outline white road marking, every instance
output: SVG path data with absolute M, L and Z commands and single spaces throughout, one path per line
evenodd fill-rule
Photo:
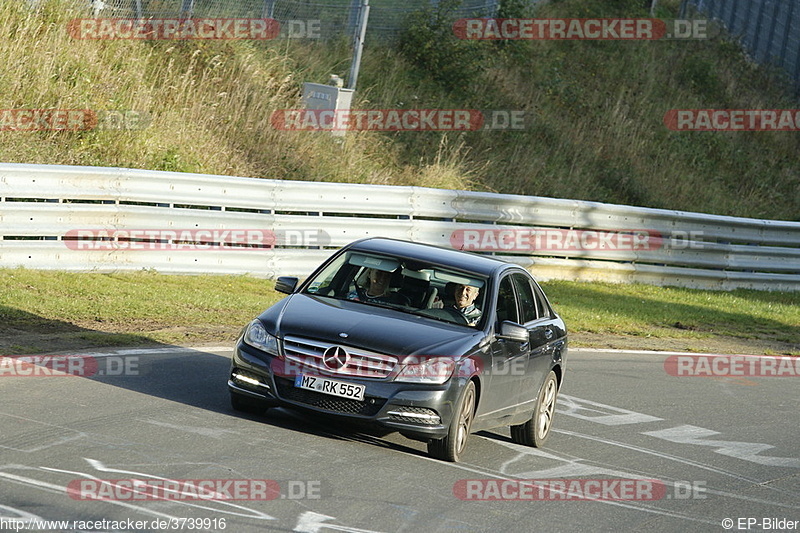
M 222 507 L 229 507 L 246 512 L 238 512 L 196 504 L 183 500 L 167 500 L 168 503 L 174 503 L 200 509 L 237 516 L 265 520 L 274 520 L 275 518 L 259 511 L 226 501 L 214 501 Z M 101 461 L 88 458 L 84 458 L 94 469 L 103 472 L 118 473 L 133 476 L 139 478 L 145 478 L 156 479 L 164 481 L 176 481 L 168 478 L 140 472 L 111 468 L 105 466 Z M 87 473 L 45 467 L 41 467 L 46 470 L 83 476 L 100 481 L 105 481 Z
M 732 441 L 712 440 L 706 440 L 706 437 L 720 434 L 720 432 L 691 425 L 683 425 L 666 429 L 642 432 L 642 434 L 681 444 L 690 444 L 703 446 L 716 447 L 716 453 L 762 465 L 782 467 L 800 468 L 800 459 L 796 458 L 778 457 L 759 455 L 764 451 L 775 447 L 768 444 Z M 605 425 L 636 424 L 664 420 L 657 417 L 566 395 L 560 395 L 559 400 L 566 399 L 566 406 L 557 407 L 557 413 Z M 583 414 L 596 412 L 601 414 L 594 416 Z
M 88 356 L 97 358 L 117 356 L 140 355 L 153 355 L 176 354 L 194 353 L 201 352 L 205 353 L 220 352 L 233 352 L 234 348 L 230 346 L 202 347 L 195 348 L 175 346 L 177 347 L 153 348 L 136 348 L 122 349 L 100 352 L 82 352 L 71 354 L 63 354 L 66 355 L 75 355 Z
M 665 459 L 670 460 L 732 478 L 755 485 L 763 486 L 766 489 L 793 496 L 797 496 L 795 492 L 774 487 L 770 485 L 764 486 L 762 482 L 735 473 L 669 454 L 604 438 L 563 430 L 552 430 L 555 432 L 603 443 L 608 445 L 621 447 L 645 454 L 652 455 Z M 705 490 L 708 492 L 723 495 L 756 503 L 761 503 L 781 507 L 794 508 L 798 506 L 786 505 L 769 500 L 762 500 L 734 494 L 709 490 Z M 654 477 L 650 475 L 645 477 Z
M 381 533 L 376 531 L 348 527 L 325 523 L 327 520 L 336 520 L 336 518 L 311 511 L 308 511 L 299 516 L 296 527 L 292 531 L 299 533 L 318 533 L 323 529 L 353 533 Z
M 55 492 L 67 494 L 67 487 L 35 479 L 0 471 L 0 477 L 11 481 L 41 489 L 51 492 Z M 116 505 L 155 516 L 168 519 L 178 519 L 178 517 L 145 508 L 120 501 L 108 500 L 104 500 L 105 503 Z
M 642 512 L 675 518 L 693 522 L 718 525 L 718 521 L 693 517 L 684 513 L 662 510 L 640 503 L 635 502 L 627 503 L 619 501 L 607 500 L 597 500 L 592 502 L 602 504 L 626 508 Z M 433 462 L 439 465 L 475 473 L 483 476 L 492 477 L 501 480 L 512 479 L 531 479 L 529 478 L 521 478 L 517 475 L 507 474 L 502 472 L 498 472 L 492 469 L 474 468 L 461 463 L 444 463 L 440 460 L 424 456 L 418 456 L 417 458 Z M 504 445 L 509 448 L 518 450 L 520 454 L 538 456 L 542 454 L 537 449 L 506 442 L 500 442 Z M 476 435 L 475 436 L 496 442 L 496 440 Z
M 14 520 L 15 522 L 30 523 L 39 520 L 44 520 L 43 518 L 37 515 L 18 509 L 8 506 L 0 504 L 0 517 L 9 520 Z
M 664 420 L 661 418 L 644 414 L 567 395 L 559 394 L 556 411 L 561 414 L 610 426 L 644 423 Z
M 173 424 L 151 419 L 138 419 L 138 421 L 157 426 L 200 435 L 204 437 L 219 438 L 223 438 L 230 434 L 237 434 L 237 431 L 218 428 L 209 428 L 193 426 Z
M 713 452 L 724 455 L 767 466 L 800 468 L 800 459 L 796 458 L 779 457 L 760 455 L 760 452 L 774 448 L 774 446 L 762 443 L 714 440 L 707 440 L 706 437 L 720 434 L 720 432 L 689 425 L 685 425 L 661 430 L 645 432 L 643 434 L 676 443 L 697 445 L 717 448 Z

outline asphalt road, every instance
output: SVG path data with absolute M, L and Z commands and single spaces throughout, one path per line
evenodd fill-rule
M 800 531 L 800 382 L 797 377 L 675 377 L 665 370 L 666 354 L 611 353 L 571 350 L 552 437 L 543 451 L 512 444 L 507 430 L 472 434 L 463 463 L 455 464 L 428 459 L 424 445 L 395 434 L 372 436 L 325 424 L 279 408 L 263 416 L 235 414 L 229 406 L 226 385 L 229 349 L 162 348 L 94 354 L 88 377 L 0 374 L 0 531 L 41 527 L 37 520 L 70 521 L 66 524 L 47 524 L 50 531 L 288 531 L 311 532 L 424 531 L 428 532 L 621 530 L 670 531 Z M 164 488 L 167 499 L 147 499 L 148 494 L 123 490 L 126 484 L 108 481 L 134 479 Z M 218 492 L 217 500 L 200 491 L 201 480 Z M 580 497 L 599 494 L 603 497 L 590 502 Z

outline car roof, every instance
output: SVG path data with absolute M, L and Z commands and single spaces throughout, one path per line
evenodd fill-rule
M 503 267 L 513 266 L 513 264 L 494 257 L 421 243 L 400 240 L 381 237 L 374 237 L 357 241 L 349 245 L 347 249 L 379 253 L 422 261 L 484 275 L 490 276 Z

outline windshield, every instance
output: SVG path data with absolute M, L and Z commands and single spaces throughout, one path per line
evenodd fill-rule
M 486 278 L 477 275 L 406 258 L 372 254 L 349 250 L 330 264 L 309 281 L 304 293 L 361 303 L 367 305 L 395 308 L 401 311 L 465 326 L 477 327 L 481 320 L 485 294 Z

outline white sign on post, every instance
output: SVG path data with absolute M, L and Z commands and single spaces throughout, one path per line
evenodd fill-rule
M 351 89 L 341 88 L 337 86 L 305 82 L 303 85 L 303 99 L 306 110 L 332 110 L 333 112 L 330 117 L 324 117 L 320 116 L 320 121 L 330 122 L 331 133 L 335 136 L 344 136 L 347 128 L 339 127 L 339 116 L 350 110 L 353 96 L 355 91 Z M 321 129 L 327 129 L 321 123 L 320 125 Z

